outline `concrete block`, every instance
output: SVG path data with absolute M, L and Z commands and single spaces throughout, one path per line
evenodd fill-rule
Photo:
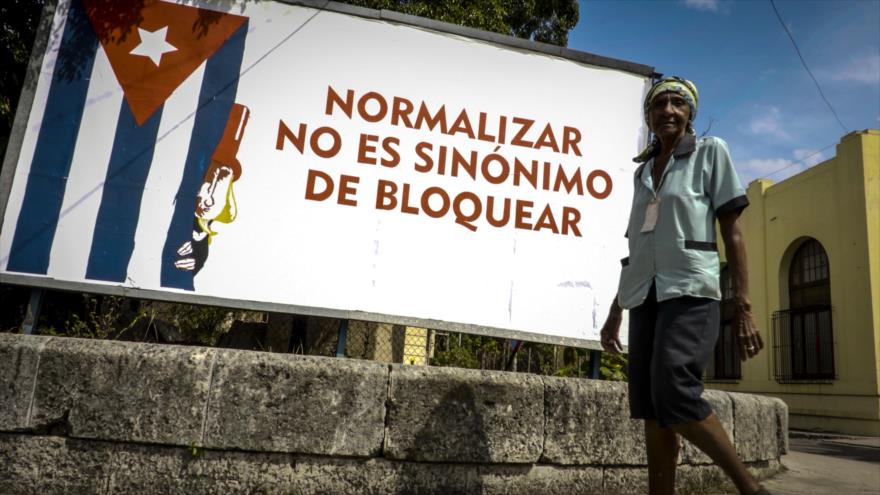
M 733 406 L 732 401 L 727 392 L 715 390 L 705 390 L 702 397 L 709 402 L 715 414 L 719 419 L 732 443 L 734 440 L 734 427 Z M 687 464 L 713 464 L 712 460 L 695 446 L 686 440 L 682 438 L 681 443 L 680 462 Z
M 213 382 L 207 414 L 204 444 L 207 448 L 351 456 L 374 456 L 381 453 L 389 368 L 377 363 L 356 360 L 238 351 L 223 351 L 218 354 L 213 375 Z
M 387 458 L 435 462 L 476 462 L 519 463 L 536 462 L 540 457 L 544 436 L 544 414 L 543 386 L 541 378 L 533 375 L 451 368 L 433 368 L 418 366 L 394 366 L 392 370 L 385 438 L 384 453 Z
M 205 402 L 210 384 L 210 371 L 214 350 L 206 348 L 64 338 L 56 338 L 47 342 L 41 354 L 29 429 L 52 432 L 73 437 L 133 442 L 184 445 L 200 442 Z
M 51 338 L 5 333 L 0 333 L 0 431 L 11 431 L 26 429 L 30 406 L 37 374 L 40 350 Z
M 737 491 L 732 483 L 723 471 L 715 465 L 682 465 L 677 468 L 675 492 L 678 495 L 694 495 L 721 494 L 736 493 Z
M 648 474 L 647 467 L 618 467 L 605 467 L 603 470 L 603 491 L 599 493 L 605 495 L 643 495 L 648 493 Z
M 643 421 L 630 419 L 626 383 L 566 378 L 544 377 L 545 391 L 545 412 L 546 420 L 545 443 L 542 462 L 567 465 L 582 464 L 646 465 Z
M 777 431 L 777 405 L 774 399 L 755 395 L 736 393 L 729 393 L 733 403 L 734 419 L 734 437 L 736 450 L 744 462 L 760 461 L 779 458 L 779 449 Z
M 150 445 L 137 445 L 49 436 L 0 434 L 0 493 L 12 495 L 27 494 L 131 493 L 164 495 L 235 494 L 282 494 L 297 493 L 295 478 L 295 459 L 291 455 L 201 450 L 195 456 L 187 448 Z M 312 491 L 311 493 L 347 493 L 331 491 Z
M 169 494 L 190 495 L 222 493 L 227 494 L 293 494 L 295 466 L 293 455 L 199 450 L 195 455 L 189 449 L 140 445 L 123 445 L 111 451 L 112 471 L 107 480 L 107 493 Z
M 595 494 L 602 494 L 603 473 L 601 467 L 593 467 L 581 466 L 574 467 L 542 465 L 481 465 L 479 479 L 479 491 L 472 492 L 487 495 L 532 495 L 536 494 L 547 495 Z
M 37 495 L 103 493 L 109 471 L 109 456 L 102 449 L 84 448 L 87 444 L 59 437 L 0 433 L 0 493 L 7 495 L 32 494 Z
M 778 398 L 772 398 L 775 405 L 776 417 L 776 427 L 778 451 L 778 455 L 781 456 L 789 452 L 789 425 L 788 406 L 784 401 Z

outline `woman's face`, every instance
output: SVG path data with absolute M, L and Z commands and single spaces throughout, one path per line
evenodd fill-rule
M 655 97 L 649 108 L 649 121 L 652 131 L 661 139 L 668 139 L 683 136 L 686 131 L 690 113 L 690 108 L 685 98 L 676 92 L 668 91 Z
M 198 193 L 195 214 L 197 217 L 209 220 L 213 220 L 222 212 L 225 205 L 229 188 L 232 182 L 233 176 L 231 168 L 224 166 L 214 168 L 213 174 L 206 178 Z

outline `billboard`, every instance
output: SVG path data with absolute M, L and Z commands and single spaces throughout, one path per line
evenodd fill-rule
M 225 2 L 61 0 L 44 43 L 32 62 L 39 71 L 24 96 L 4 166 L 0 202 L 4 206 L 0 236 L 0 282 L 258 309 L 382 321 L 593 347 L 609 303 L 616 292 L 632 186 L 632 161 L 648 136 L 639 105 L 650 81 L 651 68 L 391 13 L 323 3 L 318 7 L 269 1 L 229 5 Z

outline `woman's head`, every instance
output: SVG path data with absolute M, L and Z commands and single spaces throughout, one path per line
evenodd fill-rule
M 697 113 L 699 97 L 697 89 L 692 82 L 682 78 L 673 76 L 664 78 L 653 85 L 647 94 L 644 103 L 644 113 L 646 122 L 654 133 L 658 135 L 670 132 L 681 132 L 679 126 L 683 126 L 689 132 L 693 133 L 692 125 Z
M 692 82 L 682 78 L 673 76 L 664 78 L 653 85 L 646 95 L 643 105 L 645 121 L 655 136 L 654 141 L 632 160 L 638 163 L 644 163 L 661 151 L 661 142 L 674 142 L 686 133 L 695 134 L 692 124 L 696 116 L 698 107 L 699 97 L 696 87 Z

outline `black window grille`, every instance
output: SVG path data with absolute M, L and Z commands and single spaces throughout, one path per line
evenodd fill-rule
M 773 319 L 774 345 L 776 357 L 775 375 L 778 381 L 813 380 L 830 380 L 835 378 L 832 325 L 832 311 L 829 305 L 774 312 Z
M 729 270 L 726 265 L 721 271 L 720 284 L 722 296 L 721 307 L 721 326 L 712 359 L 707 370 L 707 380 L 741 380 L 741 362 L 739 354 L 738 343 L 733 328 L 733 288 Z
M 774 312 L 773 317 L 774 345 L 776 357 L 775 373 L 777 380 L 827 380 L 835 378 L 832 315 L 830 292 L 830 269 L 827 254 L 818 241 L 810 239 L 799 247 L 792 260 L 789 273 L 789 310 Z

